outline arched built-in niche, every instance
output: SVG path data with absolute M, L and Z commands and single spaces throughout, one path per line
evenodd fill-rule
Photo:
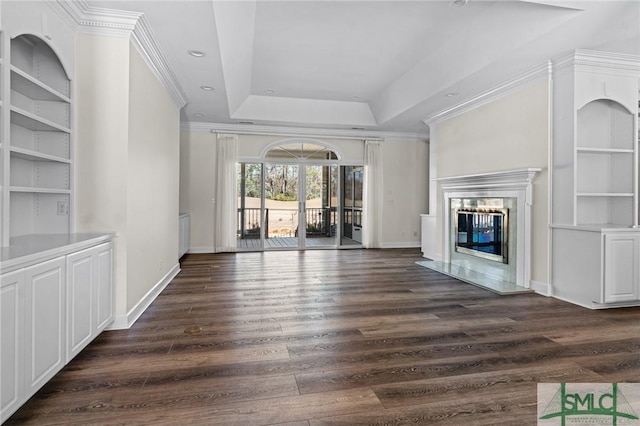
M 576 167 L 577 187 L 577 224 L 608 223 L 629 226 L 634 224 L 634 196 L 636 184 L 634 180 L 636 163 L 635 157 L 634 114 L 621 104 L 609 99 L 597 99 L 586 104 L 577 111 L 577 159 Z
M 71 81 L 62 61 L 48 42 L 32 34 L 23 34 L 10 39 L 10 67 L 9 76 L 10 92 L 4 93 L 3 106 L 10 108 L 9 123 L 8 141 L 3 141 L 4 151 L 9 158 L 3 165 L 9 168 L 8 197 L 8 220 L 10 237 L 32 234 L 53 233 L 70 233 L 73 202 L 72 169 L 73 165 L 72 132 L 72 104 Z M 6 245 L 7 239 L 6 233 L 4 239 Z

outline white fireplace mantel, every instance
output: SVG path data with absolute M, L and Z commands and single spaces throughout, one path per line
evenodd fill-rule
M 443 195 L 442 212 L 442 244 L 443 262 L 449 265 L 452 244 L 448 237 L 451 222 L 450 203 L 452 199 L 461 198 L 516 198 L 517 207 L 516 252 L 515 285 L 520 287 L 529 288 L 531 261 L 531 207 L 533 203 L 532 183 L 536 174 L 542 170 L 541 168 L 525 168 L 521 169 L 487 173 L 437 178 L 436 180 L 440 186 Z M 481 276 L 483 271 L 479 270 L 473 272 Z
M 525 190 L 530 191 L 532 181 L 536 173 L 540 172 L 542 168 L 527 168 L 514 170 L 458 176 L 437 178 L 435 179 L 440 185 L 443 191 L 447 192 L 460 190 L 467 191 L 472 190 L 476 191 L 485 190 Z M 530 192 L 527 197 L 530 199 Z

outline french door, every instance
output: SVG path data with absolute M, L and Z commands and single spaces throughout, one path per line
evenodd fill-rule
M 338 223 L 339 201 L 339 167 L 334 164 L 324 164 L 304 162 L 295 163 L 273 162 L 266 162 L 262 164 L 249 164 L 243 163 L 239 165 L 238 192 L 239 196 L 238 211 L 238 249 L 252 250 L 259 249 L 269 250 L 319 248 L 336 248 L 339 243 L 338 237 L 340 232 Z

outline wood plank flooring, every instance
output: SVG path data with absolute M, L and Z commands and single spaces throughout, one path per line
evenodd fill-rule
M 181 271 L 130 330 L 104 332 L 5 423 L 9 425 L 113 425 L 368 425 L 536 425 L 537 382 L 640 382 L 640 308 L 593 311 L 535 294 L 500 296 L 414 264 L 421 259 L 418 249 L 389 250 L 363 250 L 249 253 L 184 256 Z

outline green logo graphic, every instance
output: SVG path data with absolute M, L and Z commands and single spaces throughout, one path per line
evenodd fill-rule
M 639 418 L 624 395 L 620 390 L 617 383 L 612 384 L 611 392 L 597 392 L 593 390 L 589 392 L 567 392 L 566 383 L 561 383 L 560 387 L 546 407 L 540 418 L 542 420 L 554 418 L 560 418 L 562 426 L 565 426 L 567 417 L 574 416 L 581 416 L 580 422 L 588 422 L 588 419 L 595 420 L 594 416 L 607 416 L 611 418 L 611 425 L 617 426 L 620 419 L 633 420 L 638 420 Z

